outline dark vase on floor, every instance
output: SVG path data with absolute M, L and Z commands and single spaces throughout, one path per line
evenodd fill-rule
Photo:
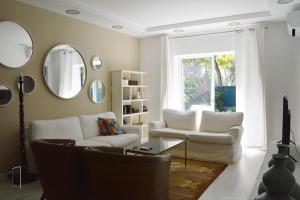
M 278 154 L 289 155 L 289 150 L 290 146 L 285 144 L 277 144 L 278 152 Z M 286 158 L 285 164 L 288 170 L 292 173 L 294 172 L 295 168 L 295 163 L 289 156 L 287 160 Z M 268 164 L 269 167 L 272 167 L 274 162 L 274 161 L 275 160 L 271 159 Z
M 281 144 L 277 144 L 278 150 L 278 154 L 289 155 L 289 145 Z M 287 158 L 285 162 L 285 165 L 290 172 L 293 173 L 295 169 L 295 162 L 289 157 Z M 296 183 L 294 188 L 291 193 L 290 196 L 295 197 L 293 198 L 298 199 L 300 200 L 300 186 Z M 263 183 L 260 183 L 258 190 L 258 194 L 262 194 L 262 193 L 266 192 L 266 191 L 265 187 Z M 274 163 L 274 159 L 273 158 L 269 161 L 268 166 L 271 167 L 272 167 Z
M 255 200 L 294 200 L 296 199 L 290 196 L 290 195 L 295 186 L 295 179 L 291 173 L 287 168 L 285 165 L 285 161 L 288 159 L 288 155 L 278 154 L 274 154 L 273 157 L 274 163 L 272 167 L 263 175 L 263 184 L 266 188 L 266 192 L 258 196 Z

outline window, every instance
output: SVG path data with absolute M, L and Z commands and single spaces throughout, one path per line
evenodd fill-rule
M 183 107 L 187 110 L 202 110 L 225 111 L 235 111 L 235 52 L 225 52 L 223 53 L 179 56 L 180 64 L 183 76 L 182 80 L 183 80 Z

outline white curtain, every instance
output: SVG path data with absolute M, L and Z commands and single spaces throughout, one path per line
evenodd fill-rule
M 264 27 L 257 27 L 254 29 L 245 29 L 241 31 L 236 31 L 235 35 L 236 53 L 236 87 L 237 111 L 240 111 L 244 113 L 244 120 L 243 124 L 245 130 L 243 138 L 243 145 L 253 147 L 261 147 L 266 150 L 266 120 L 265 101 L 263 59 L 263 51 Z
M 72 96 L 73 80 L 72 81 L 73 77 L 73 53 L 68 51 L 62 50 L 59 52 L 60 62 L 60 78 L 59 95 L 67 98 L 71 96 Z
M 169 36 L 163 36 L 161 39 L 161 53 L 162 51 L 161 60 L 161 112 L 162 114 L 162 110 L 166 108 L 179 109 L 179 110 L 183 108 L 183 92 L 182 69 L 179 56 L 177 59 L 170 59 L 170 55 L 172 54 L 170 51 L 170 41 L 168 37 Z

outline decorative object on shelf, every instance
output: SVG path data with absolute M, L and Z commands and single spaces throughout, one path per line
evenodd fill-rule
M 130 105 L 124 105 L 123 108 L 123 113 L 124 115 L 129 114 L 133 113 L 132 112 L 132 106 Z
M 274 199 L 287 200 L 294 200 L 294 198 L 290 196 L 291 193 L 295 185 L 295 179 L 291 173 L 287 168 L 285 164 L 286 160 L 288 159 L 288 155 L 278 154 L 274 154 L 273 156 L 274 164 L 263 176 L 263 183 L 265 187 L 267 192 L 261 194 L 254 199 L 259 200 L 270 200 Z
M 123 77 L 123 85 L 127 86 L 128 85 L 128 81 L 127 77 Z
M 0 40 L 0 53 L 1 51 L 0 58 L 0 64 L 7 67 L 12 68 L 19 68 L 25 65 L 29 61 L 32 56 L 33 52 L 33 43 L 31 38 L 28 32 L 21 26 L 13 22 L 9 21 L 4 21 L 0 22 L 0 31 L 1 35 Z
M 35 83 L 34 79 L 30 76 L 23 76 L 24 83 L 23 84 L 23 93 L 25 94 L 29 94 L 33 92 L 34 90 L 36 85 L 35 84 Z M 18 89 L 20 89 L 20 86 L 18 81 Z
M 73 98 L 79 94 L 82 90 L 86 82 L 87 72 L 86 66 L 84 61 L 82 57 L 78 51 L 74 48 L 69 45 L 65 44 L 61 44 L 56 46 L 49 51 L 44 62 L 43 75 L 44 73 L 44 79 L 50 91 L 58 97 L 65 99 L 69 99 Z
M 37 176 L 28 172 L 27 165 L 27 160 L 25 144 L 25 134 L 24 115 L 24 101 L 23 96 L 24 98 L 23 87 L 24 81 L 23 76 L 20 76 L 18 82 L 20 87 L 19 92 L 19 107 L 20 127 L 19 131 L 20 141 L 20 152 L 21 156 L 20 167 L 21 165 L 20 173 L 15 174 L 15 173 L 11 175 L 12 177 L 13 183 L 18 184 L 20 184 L 20 180 L 23 184 L 30 183 L 36 180 Z
M 285 165 L 289 172 L 293 173 L 295 169 L 295 162 L 288 156 L 289 154 L 289 150 L 290 146 L 285 144 L 277 144 L 278 152 L 278 154 L 287 155 L 288 157 L 285 162 Z M 295 186 L 290 195 L 291 196 L 296 199 L 300 199 L 300 186 L 296 183 L 295 182 Z M 266 192 L 266 189 L 263 183 L 261 182 L 258 189 L 258 194 L 262 194 L 262 193 Z M 269 161 L 268 166 L 271 167 L 274 165 L 274 160 L 273 158 Z
M 137 93 L 136 99 L 143 99 L 143 93 L 142 93 L 140 88 L 138 88 Z
M 132 107 L 132 113 L 139 113 L 140 112 L 138 108 L 136 108 Z
M 138 81 L 134 80 L 129 80 L 128 83 L 130 85 L 138 85 Z
M 123 100 L 130 100 L 130 97 L 126 96 L 123 96 Z
M 9 104 L 12 99 L 12 91 L 7 87 L 3 85 L 0 85 L 0 107 L 3 106 L 5 106 Z
M 100 103 L 104 100 L 105 96 L 105 87 L 103 83 L 99 80 L 94 80 L 91 84 L 89 90 L 89 96 L 91 100 L 95 103 Z
M 102 61 L 100 57 L 98 56 L 94 56 L 92 59 L 92 65 L 93 69 L 97 70 L 97 71 L 101 69 L 102 67 Z
M 146 106 L 143 106 L 143 112 L 147 112 L 148 110 Z

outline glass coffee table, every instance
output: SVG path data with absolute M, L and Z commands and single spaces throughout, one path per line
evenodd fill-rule
M 184 153 L 185 167 L 186 169 L 187 161 L 187 144 L 186 140 L 175 139 L 163 138 L 158 138 L 156 139 L 152 139 L 147 142 L 135 147 L 132 147 L 132 149 L 127 149 L 125 152 L 127 153 L 125 154 L 130 153 L 146 155 L 159 155 L 166 151 L 171 149 L 181 144 L 184 144 Z

